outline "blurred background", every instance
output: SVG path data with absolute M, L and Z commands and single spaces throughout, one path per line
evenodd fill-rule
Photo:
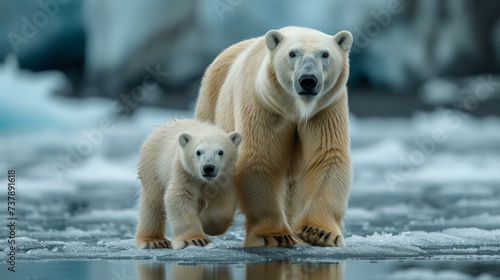
M 349 83 L 352 111 L 358 115 L 407 115 L 414 109 L 428 109 L 435 105 L 448 106 L 465 98 L 478 82 L 477 76 L 483 74 L 499 75 L 500 69 L 500 3 L 494 0 L 475 2 L 463 0 L 453 1 L 362 0 L 346 1 L 290 1 L 200 0 L 151 0 L 144 3 L 136 1 L 61 0 L 19 1 L 6 0 L 0 3 L 0 61 L 5 61 L 9 55 L 15 55 L 21 68 L 36 72 L 55 70 L 62 72 L 68 84 L 56 92 L 65 96 L 79 98 L 95 96 L 119 99 L 121 95 L 131 95 L 134 87 L 141 85 L 145 76 L 154 68 L 169 75 L 162 78 L 159 87 L 142 98 L 140 104 L 187 109 L 192 108 L 204 69 L 226 47 L 241 40 L 262 35 L 270 29 L 291 25 L 305 26 L 333 34 L 343 29 L 350 30 L 355 38 L 351 56 L 351 73 Z M 495 113 L 499 98 L 498 89 L 486 99 L 494 100 L 495 107 L 485 100 L 477 114 Z
M 192 117 L 198 89 L 204 70 L 223 49 L 243 39 L 262 35 L 268 30 L 290 25 L 311 27 L 333 35 L 344 28 L 355 35 L 350 57 L 349 101 L 354 180 L 346 223 L 347 243 L 364 252 L 366 242 L 376 242 L 381 235 L 393 244 L 403 244 L 390 236 L 408 232 L 424 232 L 411 240 L 413 246 L 424 248 L 459 247 L 466 241 L 444 245 L 424 234 L 458 227 L 476 230 L 445 232 L 459 240 L 484 236 L 486 241 L 500 223 L 500 10 L 500 1 L 436 0 L 267 1 L 263 0 L 84 0 L 51 0 L 29 1 L 1 0 L 0 5 L 0 178 L 3 183 L 10 168 L 16 169 L 18 178 L 19 211 L 18 236 L 25 238 L 20 254 L 26 258 L 60 257 L 79 250 L 79 257 L 94 256 L 133 248 L 137 192 L 136 167 L 138 148 L 153 127 L 175 117 Z M 241 216 L 223 240 L 242 241 Z M 5 203 L 7 194 L 1 190 L 0 202 Z M 47 247 L 34 241 L 54 242 Z

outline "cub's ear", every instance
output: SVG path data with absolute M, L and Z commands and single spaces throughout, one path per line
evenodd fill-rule
M 242 138 L 241 134 L 240 133 L 235 131 L 236 132 L 233 132 L 229 134 L 229 138 L 233 144 L 237 147 L 238 147 L 241 142 Z
M 191 140 L 192 138 L 190 134 L 186 133 L 181 133 L 183 134 L 180 134 L 178 139 L 180 146 L 184 148 Z
M 273 51 L 282 40 L 283 40 L 284 36 L 279 31 L 275 30 L 269 30 L 265 35 L 265 41 L 267 46 L 270 51 Z
M 337 34 L 333 36 L 335 41 L 345 52 L 349 52 L 353 43 L 353 37 L 351 33 L 345 30 L 338 32 Z

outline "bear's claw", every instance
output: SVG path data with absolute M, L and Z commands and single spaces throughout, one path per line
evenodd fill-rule
M 292 235 L 273 235 L 269 236 L 258 236 L 263 239 L 265 248 L 266 247 L 290 247 L 296 244 L 303 243 L 298 238 Z
M 207 238 L 195 238 L 197 239 L 192 239 L 184 240 L 184 245 L 182 248 L 178 248 L 180 249 L 185 248 L 191 245 L 199 246 L 200 247 L 204 247 L 210 243 L 212 242 Z
M 141 249 L 172 249 L 172 246 L 169 240 L 163 239 L 159 239 L 155 240 L 143 241 L 138 247 Z
M 344 247 L 341 235 L 337 235 L 332 232 L 327 232 L 319 228 L 308 226 L 303 226 L 301 230 L 297 235 L 303 240 L 308 243 L 314 246 L 323 246 L 340 247 Z

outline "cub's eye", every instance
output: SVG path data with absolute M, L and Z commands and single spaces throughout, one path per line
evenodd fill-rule
M 296 56 L 295 52 L 290 52 L 289 55 L 289 57 L 294 58 L 292 57 L 296 57 Z
M 200 151 L 196 151 L 196 155 L 199 156 L 201 155 L 201 152 Z
M 328 52 L 324 52 L 322 55 L 323 58 L 328 58 L 329 57 L 329 53 Z
M 223 151 L 219 151 L 218 155 L 221 156 L 225 153 Z

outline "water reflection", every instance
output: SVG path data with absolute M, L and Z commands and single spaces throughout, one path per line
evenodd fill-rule
M 246 264 L 245 279 L 272 279 L 295 280 L 318 279 L 324 279 L 343 280 L 343 272 L 345 267 L 345 263 L 324 264 L 304 263 L 294 263 L 292 264 L 284 262 L 280 263 L 268 263 Z
M 145 280 L 170 279 L 191 279 L 195 280 L 202 279 L 236 280 L 237 279 L 255 279 L 259 280 L 268 279 L 298 280 L 317 279 L 344 280 L 345 262 L 324 264 L 318 263 L 301 263 L 271 262 L 269 263 L 261 263 L 237 265 L 192 265 L 153 263 L 137 265 L 137 271 L 138 279 Z

